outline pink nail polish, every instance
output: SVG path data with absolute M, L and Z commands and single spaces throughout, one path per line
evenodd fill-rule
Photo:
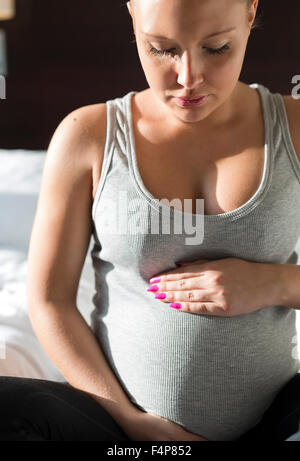
M 179 303 L 172 303 L 171 302 L 170 307 L 177 309 L 181 309 L 182 307 L 183 306 Z
M 156 285 L 151 285 L 153 286 L 149 286 L 147 289 L 147 291 L 151 292 L 155 292 L 159 290 L 159 287 Z
M 166 294 L 164 293 L 159 293 L 155 295 L 155 299 L 165 299 L 166 298 Z
M 150 279 L 150 283 L 158 283 L 162 280 L 158 277 L 155 277 Z

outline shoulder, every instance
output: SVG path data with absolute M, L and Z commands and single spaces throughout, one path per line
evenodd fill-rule
M 106 132 L 106 103 L 100 103 L 81 107 L 74 110 L 67 115 L 65 117 L 60 123 L 55 132 L 56 137 L 63 136 L 68 140 L 75 142 L 82 146 L 82 145 L 86 148 L 86 152 L 93 148 L 95 146 L 102 142 Z
M 93 181 L 93 189 L 96 176 L 98 176 L 102 166 L 102 162 L 106 133 L 106 103 L 99 103 L 78 108 L 69 113 L 59 124 L 55 131 L 50 143 L 47 157 L 52 158 L 62 157 L 60 162 L 78 167 L 77 170 L 91 174 Z
M 299 131 L 300 123 L 300 99 L 297 100 L 290 95 L 283 95 L 283 98 L 288 118 L 290 132 L 293 144 L 299 160 L 300 162 L 300 129 Z

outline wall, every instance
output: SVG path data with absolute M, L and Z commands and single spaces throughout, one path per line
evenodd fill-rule
M 17 0 L 17 12 L 15 20 L 2 22 L 0 26 L 6 30 L 8 53 L 8 75 L 6 79 L 6 100 L 0 100 L 0 148 L 46 149 L 57 125 L 69 112 L 79 107 L 121 96 L 132 90 L 140 91 L 148 86 L 138 58 L 135 44 L 130 43 L 134 37 L 130 18 L 125 1 L 77 0 Z M 260 0 L 259 13 L 263 12 L 264 29 L 254 31 L 248 46 L 244 67 L 240 79 L 247 83 L 258 82 L 268 86 L 271 90 L 287 94 L 291 92 L 291 79 L 293 75 L 300 74 L 299 55 L 297 39 L 300 7 L 299 0 L 289 0 L 283 9 L 281 3 L 270 0 Z

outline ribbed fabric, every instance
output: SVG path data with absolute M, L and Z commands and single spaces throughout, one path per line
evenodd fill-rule
M 299 237 L 300 223 L 300 165 L 290 137 L 287 116 L 282 96 L 278 93 L 272 93 L 262 85 L 254 83 L 249 86 L 257 90 L 261 97 L 265 126 L 265 163 L 262 181 L 258 189 L 248 202 L 233 211 L 216 215 L 193 214 L 174 209 L 154 198 L 144 185 L 138 169 L 132 125 L 131 102 L 133 91 L 120 98 L 107 101 L 107 133 L 102 172 L 92 209 L 94 246 L 91 253 L 95 274 L 94 310 L 92 314 L 92 328 L 107 360 L 128 397 L 139 409 L 165 417 L 183 426 L 186 430 L 203 436 L 212 441 L 233 441 L 257 423 L 280 390 L 299 370 L 296 342 L 295 310 L 286 306 L 266 307 L 252 313 L 233 317 L 190 314 L 171 309 L 168 304 L 156 299 L 147 290 L 150 278 L 162 272 L 177 268 L 175 261 L 193 261 L 200 258 L 212 260 L 230 257 L 271 264 L 295 264 L 297 259 L 294 250 Z M 160 225 L 163 211 L 170 210 L 171 224 L 178 217 L 189 216 L 194 220 L 202 217 L 204 224 L 204 240 L 197 245 L 187 243 L 190 235 L 185 229 L 180 233 L 165 233 Z M 152 233 L 156 224 L 158 233 Z

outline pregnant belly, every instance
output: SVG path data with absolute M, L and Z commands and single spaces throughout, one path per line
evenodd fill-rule
M 296 334 L 295 325 L 295 311 L 282 306 L 269 307 L 250 314 L 229 318 L 182 313 L 170 309 L 166 307 L 159 309 L 131 309 L 122 315 L 115 308 L 103 319 L 96 320 L 94 329 L 107 360 L 130 400 L 142 410 L 159 415 L 179 424 L 188 431 L 202 436 L 210 440 L 234 440 L 258 423 L 264 412 L 268 408 L 283 385 L 296 374 L 300 365 L 295 355 L 295 345 L 292 340 Z

